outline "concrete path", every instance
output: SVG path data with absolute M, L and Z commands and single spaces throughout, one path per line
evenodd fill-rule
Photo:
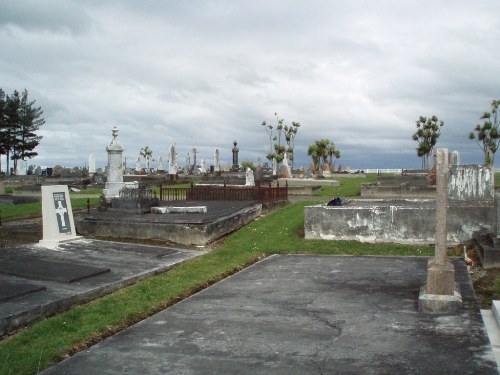
M 203 251 L 197 251 L 88 239 L 81 239 L 59 245 L 57 249 L 48 249 L 33 245 L 27 245 L 11 248 L 3 248 L 0 252 L 0 336 L 41 318 L 61 311 L 76 303 L 86 302 L 133 283 L 148 276 L 162 272 L 183 261 L 203 254 Z
M 455 260 L 456 275 L 464 300 L 462 313 L 455 316 L 436 316 L 419 313 L 417 307 L 419 289 L 426 278 L 427 258 L 407 257 L 297 256 L 274 256 L 258 263 L 86 350 L 42 372 L 46 374 L 484 374 L 498 374 L 497 368 L 465 266 L 462 261 Z

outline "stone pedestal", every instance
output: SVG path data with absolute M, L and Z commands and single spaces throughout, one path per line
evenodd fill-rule
M 427 273 L 427 279 L 426 292 L 430 294 L 447 295 L 453 295 L 455 290 L 455 273 L 454 266 L 448 261 L 443 264 L 437 264 L 435 260 L 433 259 L 428 262 Z
M 106 149 L 108 156 L 107 177 L 107 181 L 105 185 L 105 189 L 103 189 L 103 193 L 109 203 L 113 197 L 115 198 L 119 197 L 119 191 L 124 187 L 123 178 L 123 160 L 122 156 L 123 152 L 123 147 L 117 143 L 116 139 L 118 134 L 118 130 L 115 126 L 112 131 L 113 138 L 110 144 Z

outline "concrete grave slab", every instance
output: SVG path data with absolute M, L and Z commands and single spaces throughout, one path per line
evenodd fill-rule
M 252 266 L 46 370 L 40 374 L 191 374 L 409 374 L 499 374 L 466 268 L 462 260 L 454 259 L 457 281 L 461 287 L 464 305 L 460 314 L 445 317 L 417 312 L 417 302 L 420 285 L 426 280 L 427 258 L 409 257 L 296 256 L 273 256 Z
M 0 279 L 0 302 L 9 300 L 26 295 L 27 294 L 34 293 L 45 290 L 46 286 L 36 285 L 24 282 L 12 282 Z
M 143 278 L 163 272 L 175 265 L 191 258 L 204 254 L 204 252 L 182 249 L 86 239 L 82 239 L 60 244 L 57 251 L 33 245 L 27 245 L 14 248 L 3 248 L 0 254 L 0 265 L 10 265 L 15 262 L 18 266 L 23 263 L 29 264 L 29 270 L 24 267 L 22 275 L 14 276 L 0 274 L 0 283 L 21 284 L 28 284 L 45 289 L 0 301 L 0 336 L 47 316 L 64 310 L 75 304 L 89 301 L 136 282 Z M 53 269 L 68 265 L 79 265 L 80 268 L 66 268 L 66 270 L 73 269 L 74 273 Z M 111 270 L 103 273 L 97 272 L 88 277 L 74 280 L 78 275 L 89 276 L 91 271 Z
M 0 264 L 0 273 L 2 274 L 20 277 L 30 279 L 57 281 L 65 283 L 70 283 L 78 281 L 105 273 L 110 272 L 110 268 L 103 268 L 77 264 L 66 262 L 59 262 L 47 260 L 43 260 L 33 257 L 29 258 L 25 257 L 20 257 L 17 259 L 3 260 Z
M 161 208 L 165 207 L 166 212 L 172 207 L 188 208 L 195 205 L 207 207 L 207 212 L 181 212 L 173 214 L 144 214 L 132 210 L 110 209 L 104 212 L 98 212 L 76 220 L 78 233 L 90 236 L 124 238 L 156 239 L 169 241 L 185 245 L 205 245 L 245 225 L 261 214 L 263 205 L 259 203 L 240 201 L 225 201 L 221 202 L 213 201 L 176 201 L 172 202 L 163 202 Z

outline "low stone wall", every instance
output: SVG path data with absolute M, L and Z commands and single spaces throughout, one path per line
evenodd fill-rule
M 332 207 L 323 205 L 305 206 L 305 219 L 304 230 L 306 239 L 347 240 L 355 240 L 365 242 L 388 242 L 418 244 L 425 244 L 434 243 L 435 235 L 435 226 L 436 208 L 434 200 L 421 200 L 417 201 L 405 200 L 395 201 L 379 200 L 352 201 L 348 206 Z M 496 219 L 496 211 L 493 201 L 476 201 L 462 202 L 450 201 L 448 213 L 448 241 L 450 245 L 462 243 L 471 239 L 473 232 L 483 229 L 492 230 Z
M 368 198 L 435 198 L 435 186 L 426 186 L 418 185 L 416 186 L 407 184 L 393 185 L 380 185 L 376 184 L 361 184 L 361 196 Z

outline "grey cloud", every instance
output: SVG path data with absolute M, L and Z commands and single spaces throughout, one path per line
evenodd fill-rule
M 15 1 L 5 1 L 0 4 L 0 26 L 13 25 L 32 32 L 48 31 L 56 33 L 65 32 L 80 34 L 88 30 L 92 23 L 91 19 L 86 13 L 83 8 L 73 2 L 61 0 L 40 1 L 34 0 L 17 0 Z

